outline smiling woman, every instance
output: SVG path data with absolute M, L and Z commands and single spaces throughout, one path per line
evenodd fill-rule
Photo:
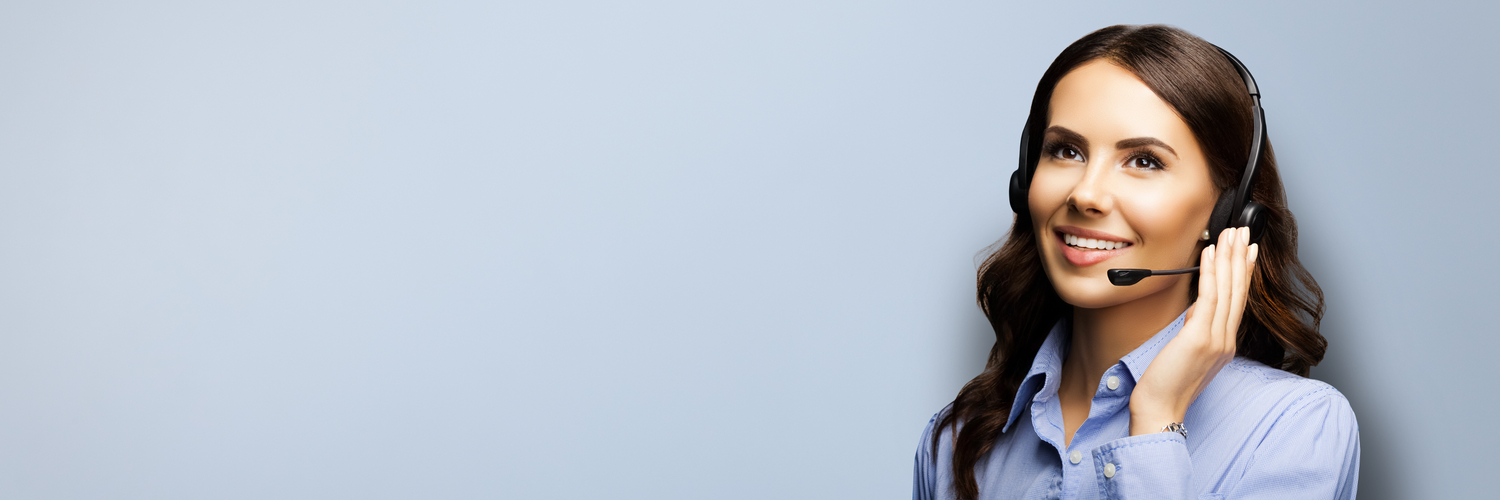
M 1324 303 L 1316 282 L 1297 260 L 1296 229 L 1269 146 L 1257 155 L 1252 82 L 1215 46 L 1176 28 L 1114 26 L 1089 34 L 1063 50 L 1039 82 L 1023 138 L 1023 159 L 1011 197 L 1018 216 L 1010 235 L 979 271 L 978 301 L 997 334 L 987 365 L 929 424 L 916 457 L 914 498 L 1353 498 L 1358 477 L 1358 427 L 1347 401 L 1332 386 L 1303 377 L 1322 359 L 1326 343 L 1317 331 Z M 1264 229 L 1237 227 L 1216 231 L 1248 163 L 1249 195 L 1263 208 Z M 1171 269 L 1195 266 L 1202 272 L 1150 278 L 1134 286 L 1114 286 L 1106 276 L 1107 268 Z
M 1091 310 L 1159 295 L 1173 297 L 1185 309 L 1189 279 L 1149 280 L 1137 286 L 1121 289 L 1110 284 L 1096 264 L 1109 259 L 1112 267 L 1161 269 L 1191 266 L 1220 190 L 1215 188 L 1207 160 L 1189 128 L 1170 107 L 1129 70 L 1100 58 L 1075 68 L 1059 81 L 1053 92 L 1049 126 L 1045 129 L 1044 144 L 1030 185 L 1029 210 L 1038 233 L 1052 237 L 1037 239 L 1046 271 L 1064 302 Z M 1065 242 L 1068 235 L 1102 244 L 1082 246 Z M 1176 293 L 1161 294 L 1167 288 L 1177 288 Z M 1121 248 L 1095 251 L 1104 246 Z

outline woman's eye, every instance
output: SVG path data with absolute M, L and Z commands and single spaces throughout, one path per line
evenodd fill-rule
M 1160 169 L 1161 167 L 1159 163 L 1152 158 L 1145 156 L 1139 156 L 1129 161 L 1132 167 L 1144 169 Z
M 1056 149 L 1053 155 L 1060 159 L 1078 161 L 1082 161 L 1082 154 L 1075 149 L 1067 146 L 1063 146 Z

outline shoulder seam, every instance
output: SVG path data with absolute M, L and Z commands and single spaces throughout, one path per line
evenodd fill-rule
M 1315 400 L 1335 396 L 1343 396 L 1335 388 L 1330 385 L 1324 384 L 1324 387 L 1303 395 L 1294 400 L 1288 407 L 1289 412 L 1284 414 L 1287 417 L 1294 417 L 1312 404 Z

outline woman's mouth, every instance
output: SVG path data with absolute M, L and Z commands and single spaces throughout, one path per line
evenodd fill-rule
M 1063 240 L 1066 245 L 1078 248 L 1092 250 L 1110 250 L 1122 248 L 1131 245 L 1126 242 L 1112 241 L 1100 239 L 1083 238 L 1069 234 L 1062 233 Z
M 1089 266 L 1111 258 L 1127 251 L 1134 244 L 1127 242 L 1083 237 L 1058 231 L 1054 233 L 1061 244 L 1062 253 L 1069 262 L 1076 266 Z

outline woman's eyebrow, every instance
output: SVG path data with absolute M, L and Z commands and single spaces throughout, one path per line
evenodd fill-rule
M 1045 133 L 1059 135 L 1062 141 L 1071 143 L 1084 150 L 1088 150 L 1088 141 L 1081 134 L 1061 126 L 1055 125 L 1046 128 Z
M 1173 156 L 1177 156 L 1175 150 L 1162 141 L 1152 137 L 1140 137 L 1121 140 L 1116 143 L 1116 149 L 1130 149 L 1145 146 L 1158 146 L 1170 152 Z

